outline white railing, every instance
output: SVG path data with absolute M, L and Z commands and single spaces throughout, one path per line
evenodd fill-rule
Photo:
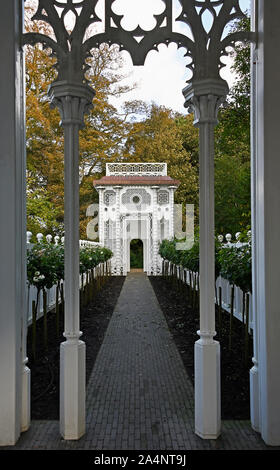
M 220 286 L 222 290 L 222 308 L 230 313 L 231 305 L 231 291 L 232 287 L 234 287 L 234 303 L 233 310 L 234 316 L 240 320 L 240 321 L 244 321 L 244 317 L 247 318 L 244 314 L 244 309 L 243 302 L 244 302 L 242 290 L 237 286 L 231 286 L 229 281 L 219 276 L 216 282 L 217 290 Z M 240 247 L 248 245 L 248 242 L 240 242 L 240 237 L 241 233 L 237 232 L 235 235 L 235 239 L 233 242 L 232 235 L 229 233 L 224 236 L 219 234 L 218 238 L 221 243 L 223 247 L 231 246 Z M 252 305 L 252 297 L 250 292 L 249 295 L 249 328 L 253 330 Z M 251 231 L 249 230 L 247 234 L 249 241 L 251 238 Z M 224 244 L 224 237 L 226 241 Z
M 246 322 L 246 317 L 245 313 L 243 309 L 243 292 L 239 287 L 230 285 L 229 281 L 219 276 L 216 282 L 216 289 L 215 293 L 217 305 L 219 305 L 219 287 L 221 287 L 222 299 L 222 309 L 230 313 L 231 309 L 231 292 L 232 286 L 234 289 L 233 315 L 239 320 Z M 194 289 L 198 290 L 197 279 L 197 273 L 193 273 L 193 279 L 191 279 L 191 272 L 186 268 L 175 266 L 175 275 L 177 279 L 186 284 L 190 286 L 191 285 Z M 249 292 L 249 329 L 253 329 L 252 318 L 251 298 L 251 294 Z M 171 262 L 165 261 L 170 264 L 168 264 L 168 272 L 170 276 L 172 273 Z M 194 277 L 196 280 L 194 283 Z
M 134 176 L 167 176 L 167 163 L 158 163 L 154 162 L 150 163 L 146 162 L 146 163 L 140 162 L 142 163 L 106 163 L 106 176 L 129 176 L 127 175 Z
M 217 291 L 220 286 L 222 290 L 222 308 L 228 312 L 232 311 L 231 310 L 231 292 L 232 286 L 234 289 L 234 296 L 233 313 L 236 318 L 241 321 L 246 321 L 246 315 L 244 314 L 243 299 L 243 292 L 239 287 L 230 285 L 229 281 L 219 276 L 216 281 Z M 251 303 L 252 303 L 251 295 L 249 292 L 249 328 L 253 330 L 253 323 Z M 218 304 L 219 299 L 217 299 Z
M 246 314 L 244 313 L 243 300 L 243 292 L 239 287 L 230 285 L 229 281 L 219 276 L 216 281 L 216 289 L 215 293 L 216 297 L 216 303 L 219 304 L 219 287 L 221 287 L 222 297 L 222 308 L 226 311 L 230 313 L 231 309 L 231 289 L 234 288 L 233 314 L 239 321 L 246 322 Z M 235 241 L 232 241 L 232 235 L 229 233 L 224 236 L 219 234 L 218 238 L 219 240 L 224 247 L 231 246 L 241 247 L 248 244 L 240 241 L 240 232 L 235 233 Z M 176 274 L 177 278 L 188 285 L 192 285 L 191 274 L 188 269 L 176 266 Z M 249 293 L 249 330 L 253 330 L 252 298 L 251 293 Z M 168 273 L 171 274 L 171 268 L 172 262 L 169 262 Z M 247 233 L 249 240 L 251 236 L 251 231 L 248 231 Z M 196 291 L 198 288 L 197 283 L 195 287 Z M 193 273 L 197 276 L 197 273 Z
M 32 321 L 32 302 L 37 300 L 37 289 L 35 286 L 27 284 L 27 318 L 28 326 Z M 64 237 L 60 237 L 58 236 L 52 237 L 52 235 L 46 235 L 45 240 L 43 234 L 39 233 L 36 236 L 37 242 L 40 243 L 46 241 L 49 243 L 55 242 L 53 243 L 57 245 L 59 243 L 64 244 Z M 56 303 L 56 284 L 50 289 L 46 289 L 47 301 L 47 309 L 50 310 L 55 307 Z M 43 314 L 43 295 L 42 290 L 39 294 L 38 302 L 37 319 L 39 319 Z M 99 243 L 86 240 L 80 240 L 80 246 L 103 246 Z M 27 250 L 31 249 L 34 244 L 29 242 L 33 235 L 31 232 L 27 232 Z M 80 274 L 80 287 L 85 284 L 86 278 L 86 274 Z M 97 273 L 97 266 L 93 271 L 96 278 Z M 60 293 L 59 294 L 58 300 L 61 302 Z M 61 283 L 63 284 L 63 280 Z

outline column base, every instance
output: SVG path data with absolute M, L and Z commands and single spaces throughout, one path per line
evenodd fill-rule
M 259 373 L 256 361 L 253 359 L 254 366 L 250 369 L 250 409 L 251 425 L 253 429 L 257 432 L 260 432 L 260 424 L 259 401 Z
M 65 440 L 77 440 L 85 434 L 85 404 L 86 394 L 85 355 L 86 347 L 84 342 L 76 339 L 61 342 L 60 351 L 60 433 Z
M 30 370 L 26 365 L 26 361 L 23 365 L 22 380 L 22 402 L 21 423 L 21 432 L 24 432 L 28 430 L 30 426 L 31 419 L 30 404 Z
M 221 432 L 221 402 L 220 379 L 220 344 L 216 341 L 207 341 L 200 339 L 195 344 L 195 433 L 203 439 L 217 439 Z

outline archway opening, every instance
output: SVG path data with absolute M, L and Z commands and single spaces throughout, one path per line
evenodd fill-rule
M 143 269 L 143 241 L 139 239 L 132 239 L 130 243 L 130 268 L 133 269 Z

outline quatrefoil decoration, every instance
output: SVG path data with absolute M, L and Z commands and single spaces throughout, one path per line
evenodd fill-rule
M 32 20 L 41 20 L 52 26 L 54 37 L 38 33 L 26 33 L 22 42 L 30 44 L 42 43 L 44 47 L 51 48 L 52 52 L 57 58 L 58 80 L 66 80 L 70 82 L 86 82 L 85 73 L 88 68 L 85 60 L 91 55 L 91 51 L 106 42 L 109 46 L 115 44 L 119 46 L 120 51 L 125 50 L 130 54 L 134 65 L 144 65 L 147 54 L 152 50 L 157 50 L 160 44 L 176 43 L 178 48 L 185 48 L 186 65 L 192 72 L 191 80 L 199 80 L 207 78 L 220 79 L 220 70 L 224 65 L 221 61 L 221 57 L 228 54 L 227 50 L 228 46 L 234 46 L 236 41 L 254 40 L 254 34 L 246 32 L 228 33 L 226 28 L 232 21 L 245 16 L 240 7 L 239 0 L 179 0 L 182 10 L 177 18 L 173 19 L 173 0 L 162 0 L 165 7 L 162 13 L 153 15 L 155 22 L 155 27 L 147 31 L 139 26 L 129 31 L 123 28 L 122 23 L 123 16 L 114 12 L 113 5 L 116 0 L 105 0 L 105 11 L 104 32 L 100 33 L 93 32 L 88 36 L 89 26 L 101 21 L 96 12 L 97 0 L 38 0 L 38 9 Z M 173 25 L 177 22 L 185 23 L 191 31 L 191 36 L 173 30 Z M 70 12 L 74 18 L 74 26 L 72 31 L 68 31 L 64 21 Z M 204 20 L 208 14 L 208 25 Z

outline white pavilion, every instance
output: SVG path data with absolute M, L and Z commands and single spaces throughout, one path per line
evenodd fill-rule
M 99 194 L 99 221 L 98 225 L 99 237 L 101 244 L 111 249 L 114 254 L 112 261 L 112 275 L 126 275 L 130 270 L 130 245 L 132 240 L 141 240 L 143 244 L 143 269 L 149 275 L 158 275 L 161 271 L 161 261 L 158 251 L 160 240 L 174 238 L 174 193 L 180 183 L 167 175 L 167 163 L 106 163 L 106 176 L 94 181 L 94 185 Z

